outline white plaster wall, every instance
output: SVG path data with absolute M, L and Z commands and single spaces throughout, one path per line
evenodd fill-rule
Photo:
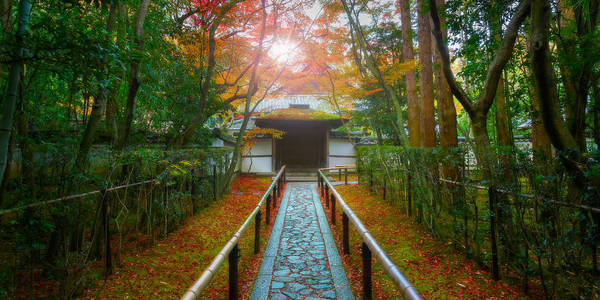
M 330 157 L 329 160 L 329 167 L 332 168 L 337 166 L 335 165 L 356 165 L 356 160 L 355 158 L 337 157 Z
M 272 155 L 272 142 L 270 138 L 266 139 L 262 139 L 260 140 L 252 147 L 250 155 Z
M 335 155 L 350 156 L 355 156 L 355 148 L 353 144 L 349 140 L 345 139 L 329 139 L 329 162 L 328 167 L 334 167 L 337 165 L 356 165 L 356 157 L 335 157 Z
M 269 155 L 269 157 L 242 157 L 240 167 L 241 167 L 240 172 L 245 173 L 272 173 L 272 142 L 271 138 L 259 140 L 251 149 L 250 154 L 246 153 L 243 155 L 250 155 L 254 156 L 259 155 Z
M 351 142 L 346 139 L 329 139 L 329 155 L 355 155 L 355 151 L 354 146 Z
M 241 173 L 272 173 L 272 161 L 271 157 L 256 157 L 252 158 L 246 157 L 242 159 L 241 168 Z M 251 161 L 252 163 L 251 169 L 250 167 Z

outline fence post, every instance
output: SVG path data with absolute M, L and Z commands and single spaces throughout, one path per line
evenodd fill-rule
M 254 254 L 258 254 L 260 251 L 260 230 L 261 216 L 261 212 L 259 209 L 255 217 L 255 230 L 254 249 Z
M 412 185 L 411 180 L 412 180 L 410 171 L 408 171 L 407 176 L 407 187 L 408 211 L 408 216 L 411 217 L 412 215 Z
M 270 225 L 270 212 L 271 198 L 271 194 L 269 194 L 267 195 L 266 206 L 266 225 Z
M 237 243 L 233 248 L 228 257 L 229 263 L 229 300 L 237 300 L 239 297 L 238 273 L 239 248 Z
M 213 201 L 216 201 L 217 199 L 217 169 L 216 165 L 213 165 Z
M 341 181 L 342 170 L 340 169 L 338 169 L 338 181 Z
M 496 194 L 495 186 L 491 185 L 488 190 L 489 203 L 490 217 L 490 237 L 492 257 L 492 274 L 495 281 L 500 279 L 499 269 L 498 254 L 496 236 L 496 212 L 495 208 Z
M 100 193 L 102 204 L 102 213 L 103 225 L 105 244 L 105 279 L 113 273 L 112 267 L 111 248 L 110 243 L 109 212 L 109 208 L 107 199 L 106 194 L 106 189 L 102 189 Z
M 371 252 L 366 243 L 362 242 L 362 253 L 363 275 L 363 299 L 368 300 L 372 300 L 372 291 L 371 262 L 372 258 L 371 257 Z
M 373 182 L 373 178 L 372 169 L 369 169 L 369 189 L 372 193 Z
M 277 200 L 274 196 L 274 192 L 272 192 L 269 194 L 269 198 L 270 196 L 272 203 L 272 207 L 274 211 L 276 207 L 276 205 Z
M 332 224 L 336 225 L 336 220 L 335 209 L 336 203 L 333 192 L 330 196 L 331 206 L 331 214 Z
M 387 183 L 387 179 L 384 173 L 383 182 L 383 199 L 385 202 L 386 198 L 386 193 Z
M 343 234 L 343 253 L 347 255 L 349 254 L 349 221 L 347 216 L 345 212 L 342 212 L 342 216 Z
M 348 169 L 346 168 L 344 169 L 345 173 L 345 185 L 349 184 L 348 183 Z

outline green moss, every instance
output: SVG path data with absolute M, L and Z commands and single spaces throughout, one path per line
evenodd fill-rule
M 340 116 L 332 113 L 310 109 L 287 108 L 285 109 L 280 109 L 267 114 L 261 116 L 261 118 L 267 119 L 286 120 L 324 120 L 322 121 L 331 120 L 336 120 L 340 119 Z

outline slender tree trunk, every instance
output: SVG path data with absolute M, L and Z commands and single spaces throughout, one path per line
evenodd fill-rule
M 457 147 L 458 145 L 457 132 L 457 117 L 453 97 L 447 81 L 442 69 L 442 63 L 439 51 L 435 46 L 434 57 L 435 61 L 434 72 L 436 80 L 439 124 L 440 130 L 440 145 L 445 149 Z M 447 34 L 445 18 L 445 9 L 444 11 L 445 0 L 436 0 L 438 6 L 441 10 L 440 21 L 442 28 L 442 34 L 444 39 L 446 39 Z
M 228 182 L 220 189 L 224 190 L 228 188 L 238 164 L 243 140 L 251 114 L 250 107 L 253 96 L 257 90 L 258 84 L 256 76 L 257 70 L 263 54 L 263 43 L 265 35 L 267 15 L 266 8 L 266 0 L 261 0 L 262 6 L 262 23 L 260 37 L 256 57 L 253 64 L 252 71 L 248 85 L 248 91 L 246 95 L 244 110 L 244 118 L 237 137 L 233 153 L 232 160 L 226 171 L 225 177 Z
M 592 82 L 595 63 L 587 56 L 587 51 L 593 51 L 591 47 L 587 45 L 588 35 L 593 33 L 597 26 L 597 19 L 599 11 L 599 5 L 597 0 L 589 0 L 575 5 L 565 0 L 559 0 L 558 9 L 561 16 L 558 21 L 560 26 L 558 34 L 560 37 L 557 41 L 561 55 L 559 55 L 559 65 L 564 88 L 566 95 L 565 110 L 566 122 L 581 152 L 587 152 L 585 133 L 586 123 L 586 113 L 589 93 Z
M 402 112 L 402 108 L 400 105 L 400 100 L 397 94 L 390 85 L 385 82 L 383 75 L 376 61 L 360 27 L 353 15 L 353 8 L 351 8 L 346 0 L 341 0 L 343 6 L 349 21 L 349 29 L 354 31 L 358 43 L 360 48 L 363 52 L 366 65 L 370 72 L 378 82 L 380 86 L 384 91 L 385 95 L 390 99 L 395 108 L 397 119 L 395 126 L 395 130 L 402 146 L 408 146 L 409 144 L 408 138 L 404 129 L 405 125 L 404 118 Z M 356 65 L 360 65 L 358 61 Z
M 503 75 L 498 84 L 498 88 L 496 96 L 496 112 L 495 116 L 496 122 L 496 126 L 498 145 L 507 147 L 513 145 L 513 140 L 510 131 L 510 125 L 508 112 L 508 108 L 506 104 L 506 99 L 504 91 L 504 80 Z
M 596 144 L 596 148 L 600 150 L 600 86 L 599 88 L 598 83 L 597 81 L 593 87 L 593 99 L 594 103 L 593 118 L 594 129 L 593 133 L 594 143 Z
M 445 150 L 447 155 L 456 155 L 457 152 L 449 150 L 458 148 L 458 135 L 456 110 L 453 97 L 445 75 L 443 74 L 441 57 L 437 45 L 433 45 L 435 49 L 433 49 L 434 59 L 434 74 L 436 81 L 438 110 L 439 130 L 439 142 L 441 147 Z M 460 181 L 460 167 L 464 162 L 459 159 L 459 156 L 454 156 L 446 163 L 442 164 L 442 177 L 454 181 Z M 449 198 L 451 198 L 445 202 L 457 208 L 464 206 L 464 197 L 460 194 L 461 189 L 457 186 L 449 183 L 445 185 L 447 190 L 450 191 Z M 444 40 L 447 38 L 447 32 L 445 18 L 445 0 L 436 0 L 440 13 L 440 23 Z
M 10 31 L 12 20 L 12 0 L 0 0 L 0 24 L 2 25 L 2 29 L 5 33 L 9 33 Z
M 98 86 L 98 91 L 96 96 L 93 100 L 92 110 L 89 116 L 88 121 L 79 146 L 79 150 L 76 159 L 75 165 L 78 170 L 83 170 L 88 161 L 89 153 L 100 121 L 103 116 L 109 91 L 107 87 Z M 113 3 L 110 4 L 109 14 L 107 22 L 107 39 L 108 39 L 114 28 L 116 9 L 116 5 Z M 108 77 L 108 63 L 106 58 L 97 62 L 101 67 L 98 75 L 99 81 L 102 81 Z
M 0 109 L 2 116 L 0 123 L 0 183 L 5 176 L 9 147 L 9 142 L 13 125 L 19 83 L 24 66 L 23 62 L 24 54 L 24 42 L 31 9 L 31 4 L 30 0 L 21 0 L 19 4 L 19 15 L 17 31 L 15 37 L 16 44 L 13 50 L 13 61 L 10 65 L 7 88 L 3 103 Z
M 205 108 L 209 98 L 210 90 L 210 85 L 213 79 L 214 73 L 216 66 L 215 54 L 216 44 L 216 32 L 219 26 L 228 12 L 243 0 L 232 0 L 223 6 L 209 28 L 209 34 L 208 38 L 209 44 L 209 49 L 206 69 L 206 73 L 201 83 L 199 106 L 195 116 L 179 136 L 177 136 L 169 147 L 176 148 L 187 145 L 193 137 L 196 130 L 205 120 Z
M 34 160 L 33 150 L 31 146 L 29 134 L 29 120 L 27 110 L 28 104 L 24 96 L 25 92 L 23 89 L 23 84 L 25 77 L 23 72 L 19 89 L 19 97 L 18 106 L 16 114 L 16 122 L 15 127 L 18 134 L 17 138 L 21 151 L 21 173 L 25 183 L 30 191 L 34 191 L 35 187 L 35 182 L 33 166 Z M 30 195 L 34 197 L 34 192 Z
M 135 20 L 134 37 L 135 49 L 137 53 L 133 55 L 130 67 L 130 71 L 129 86 L 124 118 L 115 148 L 117 150 L 122 150 L 127 143 L 130 135 L 131 127 L 134 115 L 135 105 L 135 99 L 140 86 L 139 75 L 139 70 L 141 59 L 141 54 L 144 50 L 144 22 L 149 8 L 150 0 L 142 0 L 138 9 L 136 21 Z
M 532 114 L 531 118 L 532 130 L 532 148 L 534 151 L 534 159 L 540 164 L 545 164 L 552 156 L 552 150 L 550 140 L 546 132 L 541 116 L 540 105 L 540 101 L 537 93 L 535 90 L 534 83 L 532 82 L 529 87 L 532 107 L 531 106 Z
M 435 147 L 436 142 L 435 121 L 434 99 L 433 90 L 433 79 L 431 43 L 431 26 L 429 14 L 429 7 L 426 0 L 418 0 L 418 29 L 419 51 L 419 60 L 421 65 L 420 76 L 420 116 L 421 146 L 428 148 Z
M 11 136 L 9 141 L 7 163 L 7 167 L 5 171 L 5 176 L 3 176 L 3 180 L 0 184 L 0 208 L 1 208 L 4 202 L 5 198 L 6 187 L 7 183 L 15 164 L 14 165 L 13 158 L 13 154 L 16 150 L 16 141 L 15 134 L 17 133 L 13 133 Z
M 421 132 L 419 99 L 417 93 L 417 83 L 415 70 L 411 70 L 405 74 L 406 82 L 406 86 L 408 122 L 409 142 L 411 147 L 421 147 L 421 142 L 420 138 Z M 408 62 L 414 60 L 412 35 L 413 35 L 411 23 L 410 6 L 410 0 L 400 0 L 399 2 L 402 26 L 402 53 L 404 62 Z
M 118 140 L 118 123 L 117 106 L 117 98 L 120 82 L 120 80 L 113 81 L 107 101 L 105 115 L 105 126 L 106 131 L 110 137 L 114 146 Z
M 504 86 L 504 74 L 502 73 L 499 79 L 495 97 L 496 111 L 495 117 L 496 123 L 497 141 L 499 146 L 509 147 L 513 145 L 513 143 L 510 131 L 510 126 L 508 114 L 508 108 L 506 104 L 506 100 Z M 490 29 L 493 35 L 495 45 L 499 45 L 502 41 L 500 18 L 500 16 L 502 9 L 496 0 L 491 1 L 490 14 Z
M 540 105 L 540 109 L 544 127 L 554 147 L 558 150 L 567 169 L 575 175 L 575 179 L 579 186 L 583 189 L 583 175 L 579 169 L 578 164 L 582 161 L 582 157 L 575 139 L 569 130 L 566 122 L 563 120 L 560 106 L 555 74 L 551 61 L 551 56 L 549 48 L 550 6 L 548 2 L 543 0 L 533 0 L 532 9 L 532 43 L 531 50 L 532 70 L 535 82 L 535 88 Z

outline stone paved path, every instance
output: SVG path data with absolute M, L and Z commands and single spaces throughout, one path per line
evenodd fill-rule
M 262 300 L 268 299 L 354 299 L 337 250 L 334 242 L 322 207 L 317 194 L 315 183 L 288 183 L 281 205 L 261 267 L 250 299 Z

